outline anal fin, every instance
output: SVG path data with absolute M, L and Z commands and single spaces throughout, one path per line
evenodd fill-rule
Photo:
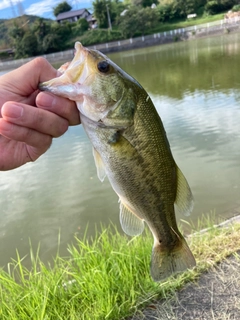
M 139 235 L 143 232 L 144 228 L 144 220 L 143 220 L 139 218 L 133 213 L 129 210 L 125 204 L 124 205 L 120 199 L 120 221 L 123 231 L 127 234 L 131 236 L 134 236 Z

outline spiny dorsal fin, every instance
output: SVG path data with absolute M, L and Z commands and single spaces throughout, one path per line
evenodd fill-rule
M 194 205 L 194 201 L 192 193 L 187 181 L 180 169 L 177 166 L 177 192 L 176 196 L 175 203 L 180 213 L 186 215 L 190 215 Z
M 121 200 L 119 200 L 120 204 L 120 221 L 123 231 L 127 234 L 131 236 L 134 236 L 139 235 L 143 232 L 144 228 L 144 222 L 143 220 L 139 218 L 128 209 L 125 204 L 123 204 Z
M 97 170 L 97 175 L 100 181 L 103 182 L 105 177 L 106 177 L 106 174 L 104 165 L 102 159 L 100 155 L 96 150 L 97 149 L 93 148 L 93 154 L 95 162 L 95 163 Z

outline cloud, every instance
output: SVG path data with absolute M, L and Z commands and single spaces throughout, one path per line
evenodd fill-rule
M 40 16 L 44 14 L 44 13 L 53 12 L 53 7 L 55 7 L 59 2 L 59 0 L 42 0 L 44 1 L 37 2 L 31 5 L 26 10 L 25 8 L 25 13 L 31 15 L 35 15 Z
M 11 8 L 9 7 L 17 5 L 19 2 L 23 2 L 23 0 L 10 0 L 12 1 L 6 0 L 2 0 L 0 3 L 0 10 L 2 9 Z
M 41 16 L 45 13 L 53 13 L 53 7 L 54 7 L 62 2 L 59 0 L 44 0 L 31 4 L 26 10 L 25 8 L 25 13 L 31 15 L 36 15 Z M 75 9 L 79 9 L 80 2 L 81 3 L 84 5 L 89 4 L 92 2 L 89 0 L 73 0 L 67 2 L 72 6 L 73 10 Z M 19 0 L 13 0 L 16 2 Z M 74 7 L 78 7 L 79 8 L 74 8 Z M 3 0 L 6 1 L 7 3 L 7 0 Z

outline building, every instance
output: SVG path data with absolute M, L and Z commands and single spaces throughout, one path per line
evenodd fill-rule
M 75 22 L 82 18 L 85 18 L 88 22 L 88 18 L 93 15 L 86 9 L 84 8 L 79 10 L 74 10 L 61 13 L 56 17 L 57 22 L 62 23 L 67 21 L 70 22 Z

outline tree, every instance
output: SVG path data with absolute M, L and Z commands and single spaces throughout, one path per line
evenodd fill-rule
M 94 13 L 93 13 L 95 18 L 97 19 L 98 26 L 101 28 L 107 28 L 108 26 L 107 8 L 106 7 L 109 3 L 105 0 L 97 0 L 92 3 L 93 5 Z
M 47 35 L 46 35 L 43 40 L 43 49 L 45 53 L 50 53 L 59 51 L 59 44 L 61 41 L 61 40 L 60 36 L 56 34 L 51 33 Z
M 54 16 L 56 17 L 59 16 L 57 15 L 61 13 L 70 11 L 72 9 L 71 5 L 70 5 L 65 1 L 61 3 L 60 3 L 55 7 L 53 9 Z
M 118 26 L 122 34 L 125 38 L 129 37 L 133 37 L 135 33 L 136 33 L 138 29 L 138 25 L 136 22 L 137 13 L 139 9 L 136 7 L 132 7 L 123 15 L 125 16 L 120 16 L 118 23 Z
M 44 52 L 43 45 L 43 40 L 46 35 L 51 32 L 51 28 L 50 24 L 43 20 L 45 19 L 42 18 L 38 18 L 34 23 L 32 27 L 32 29 L 37 38 L 38 43 L 39 47 L 39 52 L 42 53 Z
M 154 27 L 158 24 L 159 18 L 159 16 L 158 11 L 149 7 L 145 8 L 143 8 L 138 11 L 136 17 L 138 26 L 138 30 L 141 31 L 142 35 L 144 35 L 146 31 Z
M 89 26 L 89 25 L 86 19 L 85 18 L 81 18 L 81 20 L 80 18 L 72 29 L 73 33 L 75 36 L 79 36 L 83 34 L 84 32 L 88 30 Z
M 88 30 L 89 26 L 89 25 L 86 19 L 84 18 L 80 18 L 77 22 L 77 24 L 82 31 L 84 31 Z
M 14 43 L 16 41 L 21 41 L 21 39 L 24 35 L 25 32 L 24 29 L 16 24 L 16 22 L 14 22 L 14 26 L 9 30 L 9 36 L 13 39 Z
M 239 3 L 239 0 L 215 0 L 211 1 L 207 1 L 206 5 L 205 6 L 205 11 L 210 14 L 216 14 L 223 11 L 231 9 L 234 5 Z
M 175 8 L 178 16 L 178 17 L 182 18 L 180 17 L 186 18 L 188 14 L 194 13 L 194 8 L 195 10 L 194 3 L 196 1 L 190 0 L 175 0 L 173 4 L 173 8 Z
M 31 31 L 27 31 L 29 32 L 26 32 L 21 42 L 24 49 L 24 55 L 29 56 L 29 57 L 37 55 L 39 53 L 38 48 L 38 43 L 37 38 Z
M 24 35 L 21 41 L 16 40 L 15 43 L 15 58 L 22 58 L 34 56 L 38 54 L 39 53 L 38 48 L 38 42 L 36 37 L 32 32 L 28 31 L 24 34 Z
M 58 51 L 64 49 L 67 42 L 68 42 L 72 35 L 72 23 L 66 22 L 62 24 L 56 22 L 51 25 L 51 29 L 50 33 L 55 35 L 59 36 L 60 40 L 58 46 Z
M 158 23 L 159 19 L 159 15 L 158 11 L 149 7 L 140 9 L 136 7 L 133 7 L 127 11 L 124 16 L 120 17 L 119 22 L 119 28 L 121 31 L 124 37 L 133 37 L 136 32 L 140 31 L 143 36 L 146 32 L 146 31 L 152 28 Z
M 175 18 L 176 18 L 177 14 L 177 9 L 174 5 L 173 1 L 168 1 L 170 2 L 161 2 L 161 3 L 156 9 L 159 13 L 159 20 L 162 22 L 170 21 L 171 20 Z
M 214 0 L 212 1 L 208 1 L 206 5 L 205 6 L 205 11 L 209 14 L 215 14 L 221 11 L 221 6 L 219 2 L 220 1 Z
M 111 15 L 111 19 L 114 23 L 116 19 L 116 18 L 120 16 L 120 14 L 129 6 L 127 6 L 121 1 L 117 0 L 113 0 L 112 2 L 111 0 L 111 7 L 110 5 Z
M 152 7 L 150 6 L 154 3 L 157 4 L 160 2 L 157 0 L 131 0 L 131 5 L 134 6 L 145 7 L 143 8 L 148 7 Z
M 119 16 L 121 12 L 125 9 L 125 5 L 123 5 L 123 3 L 118 0 L 112 0 L 114 1 L 108 0 L 95 0 L 93 3 L 94 12 L 93 14 L 94 16 L 97 20 L 98 26 L 101 28 L 107 28 L 109 27 L 108 23 L 107 6 L 109 11 L 111 23 L 115 22 L 117 16 Z

